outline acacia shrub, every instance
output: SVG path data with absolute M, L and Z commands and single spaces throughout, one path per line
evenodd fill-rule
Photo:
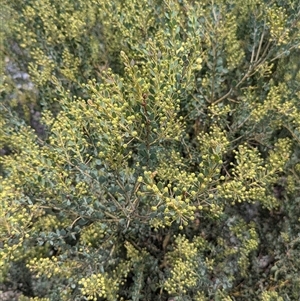
M 7 35 L 7 41 L 13 36 L 24 52 L 14 53 L 13 60 L 22 60 L 37 90 L 36 99 L 42 111 L 45 134 L 42 138 L 18 116 L 8 100 L 9 85 L 3 85 L 0 143 L 11 151 L 1 158 L 1 255 L 2 279 L 9 279 L 11 266 L 25 262 L 33 277 L 32 293 L 24 293 L 23 300 L 92 300 L 248 300 L 291 300 L 299 298 L 298 265 L 299 135 L 299 61 L 298 6 L 293 2 L 249 1 L 241 7 L 238 1 L 127 1 L 60 2 L 43 0 L 22 2 L 16 1 L 7 4 L 15 18 Z M 97 62 L 107 62 L 97 73 L 93 71 Z

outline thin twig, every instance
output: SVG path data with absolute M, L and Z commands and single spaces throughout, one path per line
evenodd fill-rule
M 224 99 L 228 97 L 231 93 L 232 92 L 232 88 L 230 88 L 230 90 L 224 95 L 223 96 L 212 103 L 214 105 L 220 102 Z
M 263 30 L 259 44 L 255 60 L 256 63 L 258 60 L 262 45 L 265 32 L 265 24 L 264 22 L 264 26 Z

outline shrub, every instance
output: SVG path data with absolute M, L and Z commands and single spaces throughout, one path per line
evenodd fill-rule
M 8 68 L 2 82 L 2 104 L 0 137 L 1 157 L 1 279 L 15 282 L 12 269 L 22 269 L 31 287 L 24 290 L 22 300 L 158 300 L 296 300 L 299 296 L 299 166 L 299 48 L 299 6 L 292 1 L 245 1 L 242 6 L 239 1 L 161 1 L 157 0 L 123 1 L 14 1 L 6 2 L 5 10 L 12 16 L 3 36 L 6 55 L 13 64 L 28 74 L 35 88 L 22 91 Z M 18 280 L 20 291 L 26 280 Z

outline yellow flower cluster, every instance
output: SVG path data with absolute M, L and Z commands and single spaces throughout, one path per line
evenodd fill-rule
M 95 247 L 99 245 L 104 237 L 106 232 L 104 223 L 99 222 L 95 222 L 97 223 L 92 223 L 90 226 L 86 227 L 81 231 L 81 235 L 80 238 L 83 243 L 89 245 L 87 246 L 91 246 Z
M 42 214 L 39 216 L 37 216 L 38 218 L 32 226 L 32 231 L 40 231 L 42 228 L 44 232 L 45 231 L 52 231 L 55 229 L 64 228 L 70 225 L 73 222 L 66 218 L 63 220 L 58 218 L 57 216 L 49 214 Z
M 263 291 L 261 295 L 261 299 L 259 300 L 264 301 L 282 301 L 284 300 L 283 297 L 282 297 L 275 291 Z
M 59 257 L 52 256 L 51 258 L 47 257 L 34 257 L 29 260 L 27 264 L 27 267 L 38 277 L 46 276 L 49 279 L 53 277 L 64 278 L 68 278 L 72 275 L 74 276 L 73 274 L 75 269 L 78 268 L 79 263 L 75 261 L 71 260 L 62 261 Z
M 209 160 L 214 160 L 214 161 L 220 157 L 218 161 L 216 162 L 220 164 L 222 163 L 221 158 L 222 154 L 226 153 L 229 143 L 227 136 L 226 131 L 223 130 L 216 125 L 213 125 L 210 129 L 210 131 L 206 133 L 202 132 L 199 133 L 198 137 L 199 147 L 201 151 L 201 155 L 204 156 L 206 155 Z M 208 155 L 215 155 L 218 157 L 208 157 Z
M 82 278 L 78 283 L 82 286 L 81 289 L 82 294 L 86 296 L 88 300 L 97 301 L 99 296 L 100 297 L 106 297 L 105 277 L 101 274 L 94 274 L 87 278 Z
M 278 7 L 272 6 L 267 9 L 268 26 L 269 26 L 272 39 L 276 41 L 279 45 L 284 45 L 288 43 L 289 41 L 289 28 L 287 25 L 287 16 L 283 7 Z
M 25 197 L 15 186 L 10 180 L 10 178 L 4 179 L 0 176 L 0 199 L 1 203 L 0 212 L 0 238 L 4 243 L 5 250 L 1 257 L 1 264 L 4 265 L 6 261 L 13 260 L 17 258 L 21 258 L 23 256 L 22 245 L 24 241 L 30 237 L 30 232 L 33 231 L 32 226 L 34 218 L 37 218 L 43 214 L 43 210 L 40 210 L 37 205 L 31 205 L 25 206 L 17 202 L 18 198 L 20 200 Z M 14 244 L 5 241 L 14 239 Z
M 121 33 L 124 40 L 130 45 L 134 46 L 137 41 L 142 41 L 146 33 L 147 28 L 151 27 L 156 27 L 156 20 L 153 13 L 155 8 L 154 3 L 145 0 L 139 1 L 135 0 L 131 1 L 127 0 L 122 2 L 98 1 L 96 2 L 99 7 L 99 11 L 102 15 L 103 29 L 105 34 L 111 37 L 111 41 L 107 45 L 110 51 L 114 52 L 119 49 L 119 42 L 117 39 L 116 30 Z M 127 23 L 131 25 L 129 29 Z M 131 14 L 134 10 L 135 14 Z
M 243 221 L 240 220 L 236 225 L 232 226 L 229 227 L 234 236 L 236 237 L 239 242 L 240 243 L 236 246 L 238 249 L 239 258 L 238 260 L 238 264 L 240 268 L 241 274 L 245 276 L 247 273 L 249 264 L 249 254 L 253 251 L 257 250 L 259 244 L 259 240 L 258 235 L 255 229 L 255 224 L 251 223 L 248 225 Z
M 79 58 L 72 55 L 69 50 L 65 48 L 62 54 L 62 58 L 63 60 L 61 69 L 60 69 L 62 74 L 68 79 L 71 81 L 77 82 L 76 81 L 76 76 L 78 72 L 78 68 L 80 64 L 81 63 Z
M 59 262 L 57 257 L 53 257 L 51 258 L 39 258 L 41 259 L 36 258 L 32 258 L 27 265 L 28 268 L 32 271 L 38 272 L 36 273 L 37 277 L 42 277 L 40 276 L 44 275 L 48 278 L 50 278 L 57 275 L 57 276 L 61 274 L 62 270 L 62 269 Z
M 274 148 L 270 153 L 267 162 L 264 161 L 256 148 L 250 148 L 246 145 L 240 145 L 238 151 L 235 151 L 235 157 L 236 163 L 232 163 L 233 167 L 232 172 L 234 176 L 232 180 L 227 181 L 222 184 L 217 186 L 219 192 L 225 199 L 229 199 L 232 203 L 246 201 L 259 200 L 268 208 L 276 207 L 278 203 L 274 196 L 268 195 L 266 187 L 269 183 L 273 183 L 275 181 L 277 173 L 281 172 L 290 155 L 291 147 L 291 141 L 288 139 L 279 139 Z
M 156 227 L 170 226 L 175 221 L 180 224 L 180 229 L 187 225 L 189 221 L 194 221 L 196 210 L 208 209 L 215 217 L 219 216 L 223 210 L 223 206 L 215 202 L 215 192 L 214 183 L 220 179 L 220 171 L 222 164 L 222 156 L 226 151 L 229 145 L 225 132 L 220 130 L 217 126 L 213 126 L 210 132 L 198 136 L 203 161 L 199 165 L 203 173 L 186 172 L 185 161 L 180 153 L 172 150 L 159 154 L 157 157 L 160 163 L 155 172 L 144 170 L 144 177 L 139 177 L 138 181 L 143 184 L 143 188 L 138 194 L 145 197 L 149 195 L 153 197 L 153 201 L 151 207 L 153 211 L 164 211 L 164 219 L 152 218 L 152 225 Z M 155 176 L 159 179 L 164 179 L 164 182 L 156 182 Z M 221 180 L 226 179 L 222 175 Z
M 144 177 L 140 177 L 140 182 L 144 184 L 145 191 L 139 191 L 141 196 L 151 195 L 154 197 L 153 204 L 151 208 L 154 211 L 161 210 L 162 207 L 164 211 L 164 219 L 159 221 L 155 217 L 152 221 L 153 226 L 157 227 L 162 226 L 169 226 L 176 220 L 180 219 L 180 228 L 187 224 L 189 220 L 195 220 L 195 215 L 196 207 L 193 203 L 193 199 L 196 197 L 197 191 L 198 177 L 193 173 L 189 174 L 185 172 L 181 172 L 178 168 L 172 170 L 164 168 L 165 163 L 162 163 L 162 166 L 154 173 L 161 177 L 172 181 L 173 185 L 170 183 L 166 185 L 162 183 L 155 183 L 154 174 L 149 171 L 144 171 Z M 175 153 L 173 156 L 177 156 Z
M 28 70 L 33 82 L 37 86 L 41 86 L 45 85 L 50 78 L 53 71 L 55 67 L 55 64 L 52 58 L 45 55 L 43 51 L 41 49 L 35 48 L 31 50 L 31 55 L 35 63 L 29 63 Z
M 94 61 L 98 62 L 100 57 L 104 58 L 105 55 L 97 34 L 91 34 L 91 32 L 103 17 L 104 12 L 99 8 L 98 1 L 87 1 L 80 0 L 75 3 L 70 0 L 65 1 L 62 5 L 61 1 L 38 0 L 33 1 L 16 7 L 16 12 L 12 8 L 9 15 L 11 29 L 15 34 L 18 45 L 20 45 L 30 62 L 28 68 L 31 82 L 42 91 L 44 86 L 51 84 L 51 79 L 52 75 L 56 75 L 60 80 L 64 81 L 73 82 L 70 86 L 75 87 L 81 79 L 89 77 L 88 74 L 92 73 L 92 69 L 95 68 Z M 24 93 L 20 93 L 18 98 L 26 98 L 26 104 L 33 105 L 32 91 L 28 92 Z M 57 95 L 51 88 L 51 92 L 47 91 L 47 102 L 53 102 L 53 94 Z M 88 57 L 85 53 L 89 53 Z
M 231 13 L 227 13 L 224 17 L 224 21 L 221 21 L 221 27 L 224 33 L 225 37 L 225 50 L 227 54 L 227 65 L 229 70 L 231 70 L 239 66 L 243 60 L 245 56 L 241 43 L 238 41 L 237 36 L 237 20 L 236 15 L 235 15 Z
M 264 119 L 269 114 L 277 114 L 280 112 L 288 113 L 289 114 L 293 112 L 287 109 L 291 107 L 289 103 L 290 102 L 283 102 L 283 100 L 288 98 L 287 97 L 289 92 L 287 87 L 285 83 L 280 83 L 278 86 L 272 85 L 264 102 L 262 103 L 258 103 L 254 101 L 251 105 L 252 105 L 251 116 L 250 118 L 254 120 L 256 122 L 258 122 Z M 280 124 L 277 125 L 280 126 Z
M 147 136 L 151 133 L 154 140 L 152 144 L 164 140 L 162 139 L 179 141 L 183 131 L 184 125 L 182 121 L 182 117 L 178 116 L 180 100 L 174 97 L 177 91 L 174 85 L 176 81 L 169 67 L 169 60 L 154 60 L 147 63 L 140 68 L 136 65 L 132 65 L 127 56 L 124 52 L 121 52 L 121 57 L 125 65 L 125 70 L 127 75 L 125 83 L 129 94 L 129 98 L 135 101 L 132 105 L 136 105 L 136 101 L 138 101 L 143 113 L 139 115 L 139 120 L 143 120 L 142 123 Z M 146 116 L 149 110 L 155 112 L 156 120 L 147 120 Z M 152 51 L 154 50 L 159 51 L 158 47 L 151 40 L 147 42 Z M 164 70 L 170 70 L 170 74 L 163 74 Z M 161 75 L 158 77 L 153 77 L 157 73 Z M 132 87 L 132 82 L 137 83 Z
M 189 242 L 187 238 L 183 235 L 178 235 L 175 239 L 175 246 L 174 250 L 170 252 L 166 255 L 169 265 L 172 267 L 171 272 L 171 277 L 166 280 L 164 284 L 165 289 L 167 290 L 169 294 L 184 293 L 189 289 L 195 286 L 197 282 L 198 277 L 195 271 L 197 264 L 196 262 L 197 248 L 196 244 L 193 242 Z
M 130 259 L 129 261 L 120 261 L 116 268 L 110 273 L 103 273 L 93 274 L 88 277 L 83 278 L 77 283 L 82 286 L 80 289 L 82 294 L 88 298 L 88 300 L 99 300 L 96 298 L 103 297 L 109 301 L 113 301 L 120 296 L 118 296 L 118 291 L 120 284 L 124 284 L 123 278 L 127 276 L 131 268 L 132 263 Z M 133 256 L 135 259 L 140 256 L 133 250 L 131 244 L 126 244 L 126 249 L 138 256 Z
M 224 116 L 228 116 L 228 115 L 232 110 L 233 109 L 229 106 L 231 105 L 225 105 L 222 103 L 218 103 L 220 104 L 213 104 L 209 106 L 210 113 L 208 113 L 208 117 L 209 115 L 213 122 L 214 123 L 216 124 L 221 121 L 220 120 L 224 118 Z
M 63 166 L 60 166 L 61 160 L 59 155 L 48 148 L 40 146 L 36 141 L 36 137 L 32 130 L 27 127 L 22 127 L 18 133 L 13 134 L 10 141 L 10 146 L 17 152 L 13 155 L 5 158 L 4 166 L 10 171 L 10 179 L 13 179 L 14 183 L 19 190 L 25 193 L 38 185 L 40 193 L 37 197 L 46 198 L 49 196 L 53 197 L 53 191 L 52 187 L 57 183 L 57 189 L 63 187 L 67 193 L 68 189 L 64 183 L 65 173 Z M 56 164 L 52 164 L 55 160 Z
M 89 160 L 83 156 L 83 151 L 88 147 L 88 143 L 85 136 L 82 132 L 78 132 L 77 127 L 80 127 L 81 121 L 83 111 L 79 111 L 78 105 L 70 106 L 70 110 L 73 109 L 72 112 L 73 116 L 82 115 L 76 121 L 72 121 L 69 117 L 69 112 L 61 112 L 58 116 L 52 127 L 52 135 L 50 139 L 50 145 L 58 147 L 61 151 L 61 162 L 72 164 L 72 159 L 82 163 L 84 163 Z
M 132 244 L 126 241 L 125 244 L 125 245 L 127 252 L 127 258 L 133 261 L 133 262 L 137 262 L 140 261 L 146 256 L 147 252 L 144 250 L 141 251 L 136 249 Z

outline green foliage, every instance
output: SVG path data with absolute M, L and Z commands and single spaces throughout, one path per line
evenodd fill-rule
M 241 6 L 240 1 L 144 0 L 108 1 L 13 0 L 5 3 L 5 10 L 10 17 L 1 38 L 4 43 L 2 57 L 5 75 L 1 80 L 0 143 L 0 250 L 1 280 L 22 283 L 11 271 L 15 266 L 22 267 L 30 281 L 30 290 L 24 291 L 20 300 L 109 300 L 224 300 L 299 300 L 299 210 L 300 175 L 299 148 L 300 130 L 299 5 L 294 1 L 245 0 Z M 14 75 L 9 64 L 28 74 L 32 89 L 23 88 Z

